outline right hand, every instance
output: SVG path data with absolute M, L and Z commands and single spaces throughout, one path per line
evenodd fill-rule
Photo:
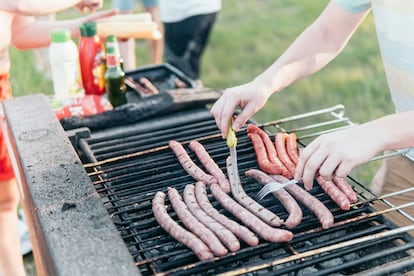
M 87 12 L 88 11 L 93 12 L 99 9 L 103 6 L 103 0 L 82 0 L 80 3 L 75 6 L 77 9 L 83 13 Z
M 238 131 L 247 121 L 251 117 L 264 106 L 271 93 L 265 89 L 265 87 L 257 85 L 253 81 L 248 83 L 226 89 L 221 97 L 216 102 L 211 109 L 211 113 L 215 118 L 216 123 L 222 135 L 223 139 L 226 137 L 230 121 L 237 107 L 239 107 L 243 110 L 238 114 L 233 123 L 232 128 L 234 131 Z

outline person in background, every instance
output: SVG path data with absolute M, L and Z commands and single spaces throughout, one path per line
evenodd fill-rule
M 34 58 L 34 67 L 36 71 L 42 74 L 43 74 L 46 79 L 52 80 L 52 75 L 51 68 L 49 60 L 48 52 L 48 48 L 44 46 L 44 48 L 35 49 L 33 50 Z M 37 15 L 36 20 L 55 21 L 55 13 L 47 15 L 42 16 L 38 16 Z
M 123 62 L 124 70 L 128 71 L 136 68 L 135 40 L 131 38 L 132 39 L 123 39 L 119 41 L 120 51 L 123 58 Z M 163 62 L 163 39 L 153 40 L 149 40 L 150 46 L 151 58 L 150 60 L 152 64 L 159 64 Z M 163 33 L 163 27 L 160 21 L 158 9 L 157 0 L 142 0 L 144 11 L 150 13 L 153 21 L 156 23 L 161 34 Z M 112 0 L 112 7 L 119 10 L 120 12 L 125 14 L 132 13 L 136 6 L 136 0 Z
M 73 7 L 78 8 L 81 12 L 94 11 L 102 7 L 102 0 L 71 0 L 49 1 L 14 0 L 4 0 L 0 2 L 0 33 L 0 103 L 4 100 L 12 97 L 9 79 L 9 74 L 11 63 L 9 57 L 8 49 L 11 45 L 19 49 L 30 49 L 44 47 L 48 46 L 50 42 L 50 30 L 54 28 L 58 28 L 62 27 L 70 29 L 74 37 L 79 36 L 79 27 L 82 23 L 104 17 L 116 14 L 116 11 L 108 11 L 96 13 L 83 17 L 70 20 L 54 21 L 36 21 L 35 16 L 47 15 Z M 25 275 L 22 257 L 20 251 L 20 245 L 18 227 L 17 210 L 20 199 L 18 187 L 6 146 L 3 133 L 0 128 L 0 275 L 12 275 L 14 276 Z M 4 119 L 0 115 L 0 122 Z
M 414 186 L 414 105 L 414 43 L 414 7 L 403 0 L 384 1 L 368 0 L 353 1 L 349 0 L 331 0 L 316 20 L 300 34 L 290 47 L 267 69 L 248 83 L 226 89 L 221 97 L 213 106 L 211 111 L 224 138 L 236 107 L 241 107 L 241 112 L 230 126 L 237 131 L 250 117 L 264 106 L 271 95 L 280 92 L 290 85 L 316 72 L 325 66 L 342 51 L 355 31 L 372 9 L 385 71 L 396 113 L 343 130 L 319 136 L 301 152 L 296 171 L 295 179 L 302 180 L 307 189 L 311 189 L 316 172 L 326 179 L 331 179 L 334 175 L 345 178 L 353 168 L 366 162 L 380 152 L 406 148 L 410 148 L 405 155 L 386 159 L 371 183 L 372 190 L 378 193 L 387 193 Z M 413 201 L 408 194 L 393 197 L 397 205 Z M 408 221 L 399 216 L 393 216 L 392 220 L 399 225 L 406 225 Z M 412 208 L 408 213 L 414 215 Z
M 159 0 L 160 19 L 164 26 L 164 60 L 179 69 L 189 77 L 195 80 L 199 86 L 203 86 L 200 75 L 200 64 L 202 55 L 208 43 L 210 35 L 218 14 L 221 9 L 221 0 L 211 0 L 207 1 L 201 0 Z

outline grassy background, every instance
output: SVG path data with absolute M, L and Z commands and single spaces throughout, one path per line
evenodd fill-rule
M 301 31 L 313 21 L 327 4 L 328 0 L 303 1 L 299 0 L 242 0 L 225 0 L 212 34 L 209 45 L 202 60 L 202 78 L 206 87 L 225 88 L 248 81 L 264 70 L 285 50 Z M 312 76 L 291 86 L 281 93 L 270 98 L 265 108 L 256 114 L 253 119 L 260 123 L 266 122 L 335 105 L 340 103 L 345 105 L 347 114 L 354 122 L 362 123 L 393 111 L 379 54 L 372 16 L 370 15 L 359 28 L 342 54 L 324 69 Z M 32 51 L 20 51 L 10 49 L 12 63 L 11 76 L 14 97 L 35 93 L 52 94 L 52 83 L 40 73 L 34 71 L 33 56 Z M 374 162 L 353 171 L 353 175 L 362 182 L 368 184 L 379 164 Z M 137 65 L 141 66 L 149 63 L 149 50 L 147 41 L 137 39 Z M 68 18 L 79 15 L 78 11 L 68 10 L 57 15 L 58 19 Z M 110 1 L 106 0 L 105 9 L 110 6 Z

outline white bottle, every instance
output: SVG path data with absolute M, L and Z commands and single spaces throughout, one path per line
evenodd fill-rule
M 78 50 L 76 44 L 71 38 L 70 30 L 66 29 L 56 29 L 51 31 L 51 43 L 49 47 L 49 58 L 51 66 L 52 76 L 54 89 L 54 93 L 57 98 L 61 98 L 77 96 L 81 92 L 81 88 L 79 80 L 79 67 Z

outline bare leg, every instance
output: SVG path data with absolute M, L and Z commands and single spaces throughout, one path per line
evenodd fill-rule
M 0 275 L 11 275 L 16 276 L 25 275 L 23 260 L 20 250 L 20 240 L 18 226 L 17 209 L 20 197 L 16 181 L 14 178 L 10 180 L 0 181 Z

